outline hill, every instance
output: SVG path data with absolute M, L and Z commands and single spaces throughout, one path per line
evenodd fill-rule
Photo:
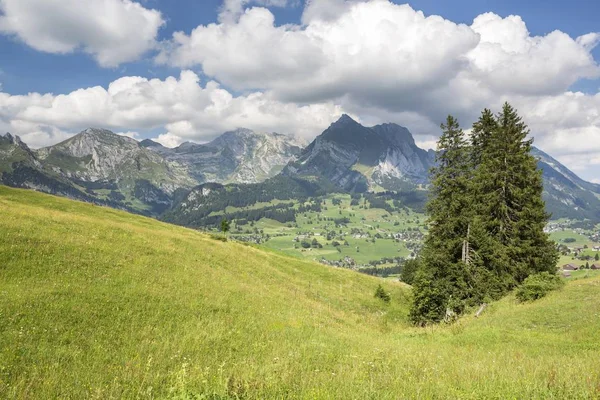
M 595 398 L 600 396 L 600 278 L 571 281 L 564 289 L 532 304 L 518 305 L 511 296 L 491 306 L 478 320 L 469 315 L 453 326 L 422 329 L 409 327 L 406 316 L 410 290 L 400 284 L 300 260 L 231 242 L 221 242 L 201 233 L 114 210 L 32 192 L 0 187 L 0 398 L 334 398 Z M 372 296 L 380 282 L 391 295 L 390 305 Z

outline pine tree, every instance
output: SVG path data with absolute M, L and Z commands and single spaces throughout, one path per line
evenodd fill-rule
M 225 236 L 230 229 L 230 222 L 226 219 L 225 218 L 221 220 L 220 229 Z
M 471 135 L 471 161 L 473 170 L 478 168 L 482 161 L 483 155 L 498 127 L 498 124 L 491 110 L 486 108 L 483 111 L 478 121 L 474 123 Z
M 542 199 L 543 185 L 541 172 L 537 167 L 537 161 L 531 154 L 532 140 L 527 138 L 529 132 L 526 126 L 513 107 L 506 103 L 497 118 L 497 127 L 491 130 L 487 143 L 482 147 L 481 162 L 477 169 L 473 184 L 476 195 L 477 213 L 481 218 L 485 228 L 494 243 L 492 247 L 493 251 L 488 257 L 488 268 L 497 275 L 504 286 L 501 290 L 509 290 L 533 273 L 545 271 L 554 272 L 558 255 L 554 245 L 543 230 L 549 218 Z M 492 261 L 491 255 L 497 259 Z
M 470 214 L 469 183 L 470 168 L 469 155 L 469 146 L 462 130 L 454 117 L 448 116 L 446 123 L 441 125 L 443 132 L 438 142 L 438 150 L 436 158 L 437 166 L 431 170 L 432 181 L 430 198 L 427 206 L 429 229 L 429 234 L 426 238 L 422 252 L 422 266 L 415 275 L 413 289 L 414 296 L 411 317 L 415 323 L 422 324 L 432 321 L 436 322 L 442 320 L 449 305 L 456 312 L 461 312 L 464 305 L 461 300 L 468 297 L 468 289 L 466 273 L 462 259 L 463 243 L 468 231 Z

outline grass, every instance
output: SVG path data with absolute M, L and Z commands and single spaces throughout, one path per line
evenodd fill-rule
M 564 244 L 571 247 L 577 246 L 590 245 L 592 244 L 588 237 L 572 231 L 566 230 L 567 231 L 554 232 L 550 234 L 550 238 L 558 243 Z M 575 242 L 568 243 L 564 243 L 563 240 L 569 238 L 575 239 Z
M 572 280 L 562 290 L 534 303 L 518 304 L 512 296 L 491 305 L 478 320 L 468 314 L 455 325 L 424 328 L 412 328 L 406 318 L 411 289 L 399 283 L 332 268 L 237 243 L 212 240 L 207 235 L 121 212 L 22 190 L 0 188 L 0 398 L 15 399 L 79 398 L 94 399 L 148 398 L 206 399 L 265 398 L 346 399 L 451 398 L 482 399 L 533 398 L 542 399 L 599 398 L 600 390 L 600 277 Z M 372 296 L 379 283 L 392 295 L 390 305 Z
M 256 228 L 273 237 L 263 245 L 267 248 L 280 251 L 287 255 L 313 261 L 317 261 L 323 258 L 333 261 L 342 259 L 347 256 L 353 258 L 357 263 L 365 265 L 372 261 L 377 261 L 383 258 L 408 257 L 411 253 L 404 242 L 396 243 L 392 238 L 377 239 L 375 244 L 369 239 L 355 239 L 350 232 L 353 228 L 358 229 L 365 233 L 376 234 L 395 233 L 411 228 L 419 228 L 424 232 L 425 215 L 406 211 L 389 213 L 382 209 L 361 208 L 357 206 L 351 206 L 351 196 L 337 193 L 326 196 L 325 203 L 321 213 L 309 212 L 298 214 L 294 224 L 283 224 L 272 220 L 262 219 L 255 224 Z M 299 245 L 295 249 L 293 239 L 300 233 L 312 232 L 321 235 L 315 237 L 323 245 L 323 249 L 303 250 Z M 341 229 L 343 234 L 336 235 L 336 241 L 341 242 L 347 241 L 349 246 L 340 246 L 340 253 L 331 243 L 326 241 L 326 233 L 333 230 L 337 233 Z M 345 217 L 351 221 L 343 228 L 336 228 L 334 223 L 325 219 L 336 219 Z M 277 200 L 269 203 L 257 203 L 251 208 L 258 208 L 281 203 Z M 342 202 L 339 206 L 332 203 L 333 198 Z M 244 230 L 251 228 L 245 224 Z

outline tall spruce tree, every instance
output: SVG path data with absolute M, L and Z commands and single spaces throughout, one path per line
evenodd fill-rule
M 474 123 L 471 135 L 471 157 L 473 171 L 481 164 L 484 152 L 488 145 L 498 126 L 497 120 L 491 110 L 486 108 L 482 112 L 478 121 Z
M 541 171 L 537 167 L 537 161 L 531 154 L 532 140 L 527 138 L 529 130 L 512 106 L 506 102 L 496 120 L 497 127 L 491 129 L 488 139 L 480 149 L 481 157 L 473 182 L 476 212 L 489 236 L 491 244 L 484 256 L 487 268 L 496 274 L 501 284 L 496 290 L 503 292 L 511 289 L 522 281 L 531 273 L 546 271 L 555 272 L 558 254 L 553 243 L 543 230 L 549 218 L 542 199 L 543 185 Z M 489 114 L 484 112 L 479 123 L 489 122 Z
M 431 171 L 431 190 L 427 210 L 429 217 L 429 233 L 425 240 L 422 252 L 422 263 L 414 278 L 413 290 L 414 296 L 411 312 L 411 319 L 418 324 L 442 320 L 449 307 L 459 313 L 465 305 L 461 301 L 468 296 L 469 287 L 465 269 L 462 260 L 463 241 L 468 231 L 471 207 L 468 188 L 470 175 L 469 146 L 464 133 L 454 117 L 448 116 L 446 123 L 441 125 L 443 132 L 438 142 L 436 165 Z
M 474 123 L 471 138 L 471 156 L 472 178 L 469 189 L 473 204 L 473 216 L 471 233 L 469 237 L 472 262 L 472 269 L 478 271 L 472 275 L 474 282 L 474 301 L 483 301 L 497 299 L 505 293 L 509 286 L 506 282 L 512 282 L 511 273 L 507 267 L 510 263 L 506 247 L 499 241 L 497 236 L 491 233 L 495 228 L 491 223 L 490 207 L 496 207 L 497 203 L 491 206 L 487 203 L 492 196 L 488 191 L 495 192 L 497 185 L 497 181 L 493 181 L 494 175 L 490 172 L 498 172 L 498 170 L 491 171 L 496 167 L 497 162 L 504 154 L 501 141 L 502 135 L 498 121 L 491 110 L 485 108 L 481 114 L 479 120 Z

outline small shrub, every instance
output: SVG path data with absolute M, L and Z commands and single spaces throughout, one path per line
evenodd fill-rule
M 384 301 L 384 302 L 389 303 L 391 300 L 390 294 L 385 291 L 383 287 L 379 284 L 376 290 L 374 297 L 378 298 Z
M 532 275 L 526 278 L 520 287 L 516 290 L 516 297 L 520 302 L 533 301 L 541 298 L 551 291 L 561 288 L 564 284 L 564 280 L 558 276 L 547 272 L 543 272 L 538 274 Z
M 224 236 L 216 234 L 210 234 L 211 239 L 220 241 L 225 242 L 229 241 L 228 240 L 226 236 Z
M 400 275 L 400 279 L 405 283 L 411 285 L 413 284 L 415 275 L 417 271 L 420 267 L 420 263 L 418 259 L 412 259 L 404 262 L 402 266 L 401 274 Z

